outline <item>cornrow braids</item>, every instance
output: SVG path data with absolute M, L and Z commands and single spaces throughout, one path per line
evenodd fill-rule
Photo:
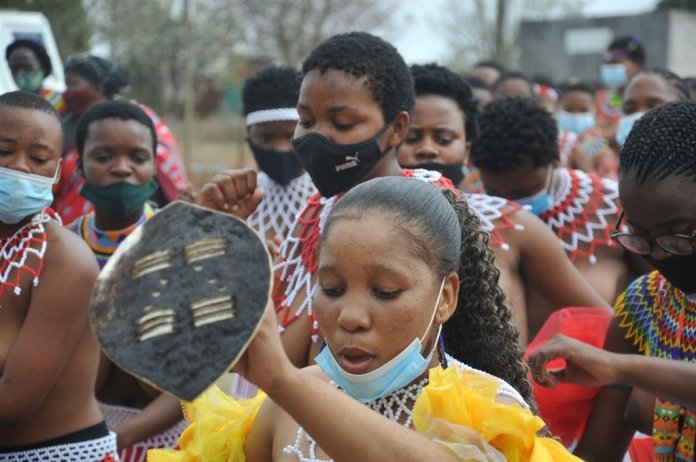
M 524 359 L 524 349 L 519 340 L 519 332 L 512 320 L 512 311 L 505 301 L 505 296 L 499 285 L 500 272 L 494 265 L 495 256 L 494 251 L 488 246 L 489 234 L 482 230 L 479 219 L 469 206 L 464 198 L 458 196 L 452 191 L 444 190 L 443 193 L 454 209 L 460 221 L 461 233 L 461 255 L 457 272 L 460 278 L 460 289 L 457 309 L 454 314 L 443 326 L 443 335 L 447 350 L 453 357 L 473 367 L 496 376 L 506 381 L 518 391 L 535 412 L 537 408 L 532 396 L 532 389 L 528 379 L 529 368 Z
M 622 180 L 626 175 L 631 175 L 643 184 L 648 178 L 663 180 L 671 176 L 684 176 L 691 179 L 696 179 L 696 101 L 679 101 L 658 106 L 650 110 L 637 121 L 629 134 L 620 156 L 620 170 Z
M 686 100 L 691 99 L 691 92 L 689 86 L 686 81 L 681 78 L 676 74 L 665 68 L 652 68 L 648 69 L 642 69 L 635 73 L 627 83 L 626 88 L 641 75 L 652 74 L 661 77 L 675 93 L 679 100 Z

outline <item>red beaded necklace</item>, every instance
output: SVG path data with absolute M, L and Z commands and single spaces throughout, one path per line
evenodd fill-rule
M 31 276 L 33 286 L 37 286 L 42 271 L 47 244 L 46 230 L 44 224 L 53 219 L 60 223 L 60 219 L 56 213 L 47 208 L 32 218 L 32 220 L 18 230 L 11 236 L 7 238 L 0 238 L 0 300 L 6 289 L 12 289 L 15 295 L 20 295 L 22 279 L 26 273 Z M 33 255 L 37 258 L 29 258 Z

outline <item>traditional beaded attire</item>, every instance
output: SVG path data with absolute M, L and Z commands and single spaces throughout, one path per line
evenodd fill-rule
M 146 203 L 143 212 L 138 221 L 125 229 L 121 229 L 116 231 L 103 231 L 97 228 L 94 224 L 94 212 L 90 212 L 86 215 L 82 216 L 66 227 L 82 238 L 87 244 L 97 258 L 97 263 L 99 263 L 99 268 L 103 268 L 106 263 L 120 245 L 136 228 L 152 218 L 155 213 L 155 209 L 148 203 Z
M 561 161 L 561 165 L 567 165 L 573 151 L 578 143 L 579 137 L 576 133 L 566 130 L 559 130 L 558 141 L 559 154 Z
M 439 367 L 431 369 L 428 378 L 398 390 L 367 404 L 373 410 L 418 432 L 448 448 L 463 461 L 514 461 L 521 462 L 580 461 L 569 453 L 556 440 L 537 436 L 544 425 L 543 421 L 531 413 L 518 393 L 503 381 L 454 361 L 446 370 Z M 243 445 L 266 395 L 260 394 L 252 400 L 236 401 L 214 388 L 193 403 L 185 405 L 185 413 L 193 423 L 182 435 L 180 441 L 181 451 L 149 451 L 148 462 L 163 462 L 203 460 L 209 462 L 219 462 L 231 460 L 242 462 L 246 460 Z M 317 457 L 317 442 L 299 426 L 294 440 L 288 442 L 283 448 L 284 454 L 295 455 L 300 462 L 331 462 Z M 495 400 L 503 396 L 516 404 L 500 404 Z
M 79 442 L 64 444 L 45 446 L 33 449 L 21 450 L 9 452 L 4 452 L 0 451 L 0 462 L 43 462 L 50 461 L 73 462 L 117 462 L 120 460 L 116 454 L 116 440 L 114 435 L 112 434 L 103 437 Z
M 247 220 L 248 224 L 263 236 L 270 232 L 285 238 L 289 233 L 299 214 L 312 196 L 317 193 L 309 175 L 305 173 L 294 179 L 286 186 L 279 184 L 262 171 L 257 174 L 257 185 L 264 190 L 265 194 L 263 199 L 255 211 Z
M 314 288 L 312 280 L 317 268 L 317 259 L 322 230 L 334 204 L 339 196 L 328 198 L 316 194 L 310 198 L 290 233 L 280 248 L 280 259 L 275 269 L 275 282 L 273 297 L 277 313 L 281 315 L 279 328 L 282 333 L 286 327 L 306 313 L 311 324 L 313 342 L 318 339 L 318 327 L 313 310 L 312 303 Z M 469 193 L 466 197 L 470 207 L 479 216 L 482 228 L 491 234 L 490 246 L 499 247 L 506 250 L 509 246 L 503 240 L 502 231 L 522 228 L 510 218 L 522 208 L 501 198 Z M 416 179 L 430 183 L 437 187 L 453 189 L 452 182 L 437 172 L 422 170 L 407 170 L 402 170 L 402 176 Z M 304 297 L 301 305 L 293 312 L 291 305 L 299 297 Z
M 540 216 L 558 237 L 565 251 L 573 262 L 579 259 L 586 259 L 592 264 L 596 263 L 596 250 L 600 247 L 619 249 L 609 236 L 620 214 L 618 203 L 618 186 L 615 181 L 588 174 L 580 170 L 564 168 L 557 170 L 560 179 L 553 193 L 553 206 Z
M 32 218 L 32 220 L 18 230 L 11 236 L 7 238 L 0 238 L 0 301 L 6 289 L 12 290 L 15 295 L 21 295 L 21 286 L 23 278 L 27 275 L 31 276 L 33 287 L 38 285 L 43 266 L 45 253 L 47 249 L 47 237 L 44 224 L 49 221 L 54 220 L 60 223 L 60 218 L 52 210 L 47 208 Z
M 29 276 L 34 287 L 39 285 L 48 245 L 45 223 L 53 220 L 60 224 L 60 217 L 48 207 L 36 215 L 26 224 L 9 237 L 0 239 L 0 301 L 7 290 L 11 290 L 17 296 L 21 294 L 23 281 Z M 13 462 L 41 462 L 51 460 L 83 462 L 113 462 L 118 460 L 115 434 L 109 434 L 100 437 L 64 444 L 47 444 L 25 449 L 0 450 L 0 461 Z
M 138 227 L 154 216 L 156 209 L 150 204 L 146 202 L 142 215 L 136 223 L 122 230 L 110 231 L 99 230 L 94 224 L 95 218 L 93 211 L 79 218 L 67 227 L 84 239 L 93 252 L 102 269 L 110 257 L 124 240 Z M 147 450 L 153 448 L 175 447 L 178 437 L 186 426 L 185 422 L 181 421 L 163 432 L 148 439 L 122 449 L 119 454 L 121 462 L 145 462 Z M 109 430 L 115 430 L 120 424 L 137 416 L 143 410 L 127 407 L 107 404 L 99 402 L 99 405 Z
M 619 327 L 625 329 L 626 339 L 631 341 L 640 352 L 648 356 L 696 363 L 696 296 L 689 296 L 674 287 L 658 272 L 654 271 L 635 280 L 617 300 L 615 305 L 616 317 L 620 320 Z M 663 400 L 658 397 L 656 401 L 653 430 L 654 461 L 687 461 L 691 462 L 695 461 L 696 419 L 696 410 Z
M 188 427 L 187 421 L 183 420 L 161 433 L 122 449 L 119 454 L 120 462 L 146 462 L 147 458 L 147 450 L 155 448 L 176 448 L 179 436 Z M 136 417 L 142 410 L 135 408 L 99 403 L 99 406 L 108 428 L 115 429 L 121 424 Z
M 47 88 L 42 87 L 39 92 L 39 96 L 40 96 L 50 103 L 56 110 L 61 115 L 66 112 L 66 106 L 64 101 L 62 92 L 53 89 Z
M 103 268 L 109 258 L 116 250 L 119 245 L 139 226 L 143 224 L 151 218 L 155 213 L 155 209 L 148 203 L 146 203 L 142 214 L 136 223 L 122 230 L 108 231 L 99 230 L 95 225 L 95 217 L 93 211 L 79 218 L 66 227 L 83 239 L 88 245 L 97 259 L 100 268 Z

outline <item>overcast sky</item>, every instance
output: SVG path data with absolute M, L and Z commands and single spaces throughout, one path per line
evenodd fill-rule
M 443 38 L 432 24 L 437 22 L 439 13 L 437 11 L 438 7 L 443 8 L 447 4 L 447 0 L 401 0 L 400 7 L 409 18 L 409 26 L 404 28 L 391 38 L 392 43 L 398 48 L 408 63 L 416 63 L 428 61 L 440 61 L 445 59 L 447 54 L 447 46 Z M 645 13 L 653 10 L 659 0 L 585 0 L 584 14 L 588 17 L 597 16 L 615 16 Z

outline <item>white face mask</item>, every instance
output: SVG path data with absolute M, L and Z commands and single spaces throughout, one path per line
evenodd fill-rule
M 631 114 L 621 116 L 618 121 L 617 129 L 615 137 L 617 144 L 621 147 L 623 147 L 636 121 L 642 117 L 646 112 L 636 112 Z
M 425 332 L 420 338 L 416 338 L 398 354 L 386 363 L 373 371 L 363 374 L 352 374 L 345 371 L 336 360 L 328 345 L 316 356 L 315 361 L 324 372 L 338 385 L 354 398 L 364 403 L 368 403 L 399 389 L 407 385 L 426 371 L 431 361 L 437 345 L 437 341 L 426 357 L 421 356 L 422 343 L 430 330 L 441 298 L 446 278 L 443 278 L 433 312 Z M 442 328 L 440 324 L 438 331 L 438 339 Z
M 7 224 L 15 224 L 27 217 L 35 214 L 47 207 L 53 202 L 52 188 L 59 171 L 59 167 L 57 167 L 53 177 L 49 177 L 21 172 L 13 169 L 0 167 L 0 222 Z

